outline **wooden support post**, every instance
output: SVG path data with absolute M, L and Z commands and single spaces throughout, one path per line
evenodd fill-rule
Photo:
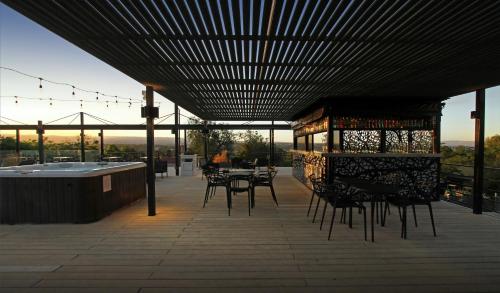
M 180 162 L 179 153 L 180 149 L 179 144 L 179 131 L 178 127 L 179 123 L 179 109 L 177 104 L 175 104 L 174 108 L 175 124 L 174 129 L 175 149 L 175 172 L 176 176 L 179 176 L 179 168 Z
M 293 135 L 293 149 L 296 150 L 297 150 L 298 146 L 298 141 L 296 135 L 295 137 L 295 132 Z
M 18 129 L 16 129 L 16 142 L 15 149 L 17 158 L 19 161 L 20 155 L 20 130 Z
M 148 216 L 156 216 L 155 184 L 154 154 L 154 117 L 151 112 L 146 110 L 146 114 L 147 134 L 147 184 L 148 206 Z M 154 106 L 154 94 L 152 86 L 146 86 L 146 109 L 152 109 Z
M 476 109 L 471 115 L 475 120 L 475 137 L 474 160 L 474 171 L 473 194 L 473 214 L 482 214 L 484 181 L 484 139 L 485 101 L 485 89 L 476 90 Z
M 100 160 L 102 161 L 104 157 L 104 134 L 103 129 L 100 129 L 99 138 L 100 136 Z
M 44 133 L 43 124 L 41 120 L 39 120 L 38 123 L 37 127 L 38 141 L 38 148 L 39 160 L 39 164 L 44 164 L 45 162 L 44 146 L 43 135 Z
M 80 112 L 80 127 L 81 125 L 80 134 L 80 158 L 81 162 L 85 162 L 85 143 L 84 124 L 84 112 Z

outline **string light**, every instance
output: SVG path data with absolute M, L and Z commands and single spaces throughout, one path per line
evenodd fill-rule
M 76 93 L 76 91 L 80 91 L 85 92 L 90 94 L 95 93 L 101 96 L 118 99 L 119 100 L 129 100 L 129 98 L 122 97 L 118 95 L 109 95 L 104 93 L 100 91 L 85 89 L 77 86 L 77 85 L 64 82 L 55 81 L 40 77 L 30 74 L 22 72 L 16 69 L 7 67 L 0 66 L 0 69 L 10 71 L 39 81 L 39 88 L 42 89 L 43 87 L 42 82 L 62 86 L 67 86 L 72 88 L 72 93 Z M 134 102 L 138 102 L 143 99 L 133 98 Z
M 99 92 L 96 92 L 96 100 L 100 99 L 99 98 Z
M 115 98 L 115 103 L 118 104 L 118 99 L 116 95 Z
M 52 98 L 49 99 L 50 101 L 49 105 L 52 106 L 53 105 Z
M 83 101 L 84 100 L 80 99 L 80 108 L 83 108 Z
M 74 97 L 75 95 L 75 86 L 72 86 L 73 89 L 72 94 Z
M 15 96 L 15 104 L 18 104 L 18 98 L 19 97 Z

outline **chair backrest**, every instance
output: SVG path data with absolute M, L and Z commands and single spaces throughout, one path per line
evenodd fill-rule
M 231 184 L 231 190 L 236 190 L 245 191 L 251 188 L 252 175 L 232 175 L 228 178 L 230 178 Z

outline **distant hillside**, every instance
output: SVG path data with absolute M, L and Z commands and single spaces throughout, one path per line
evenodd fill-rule
M 104 135 L 104 144 L 116 144 L 139 145 L 146 145 L 146 137 L 128 136 L 108 136 Z M 78 135 L 70 136 L 50 135 L 50 134 L 46 137 L 51 141 L 55 143 L 68 142 L 80 140 Z M 155 145 L 174 145 L 174 137 L 155 137 Z M 277 147 L 280 147 L 284 149 L 288 149 L 292 148 L 292 143 L 284 142 L 275 142 Z M 26 134 L 26 135 L 21 134 L 21 140 L 36 140 L 38 139 L 37 135 Z M 100 138 L 96 136 L 89 136 L 93 139 L 97 140 Z M 183 137 L 181 137 L 181 144 L 183 144 Z
M 456 146 L 463 146 L 474 147 L 474 141 L 469 141 L 454 140 L 450 140 L 441 142 L 447 146 L 453 147 Z

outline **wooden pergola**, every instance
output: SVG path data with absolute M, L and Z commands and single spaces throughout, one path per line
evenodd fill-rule
M 500 84 L 500 2 L 492 0 L 470 1 L 276 1 L 272 0 L 208 1 L 71 1 L 1 0 L 5 4 L 145 85 L 147 104 L 143 114 L 148 120 L 148 133 L 152 134 L 154 114 L 153 90 L 161 94 L 204 120 L 289 120 L 321 98 L 344 100 L 354 97 L 370 97 L 376 100 L 434 98 L 440 100 L 471 91 L 478 91 L 478 108 L 475 113 L 476 125 L 476 180 L 475 193 L 478 200 L 473 211 L 479 212 L 482 189 L 481 171 L 483 163 L 484 117 L 484 89 Z M 148 135 L 148 158 L 152 160 L 152 136 Z M 363 103 L 353 103 L 352 107 L 363 107 Z

